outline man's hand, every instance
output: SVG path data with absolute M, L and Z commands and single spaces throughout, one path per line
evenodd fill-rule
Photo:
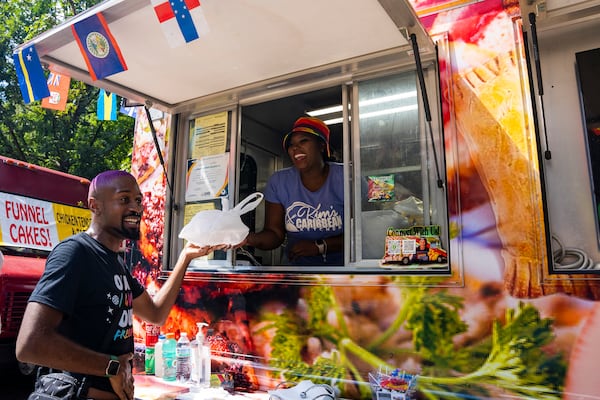
M 188 242 L 182 251 L 182 254 L 186 256 L 186 258 L 191 259 L 204 256 L 209 254 L 217 250 L 225 250 L 230 248 L 232 246 L 224 244 L 211 246 L 199 246 Z
M 134 400 L 134 379 L 132 371 L 131 361 L 133 357 L 133 353 L 128 353 L 118 357 L 120 364 L 119 373 L 115 376 L 110 378 L 110 382 L 113 389 L 119 398 L 121 400 Z

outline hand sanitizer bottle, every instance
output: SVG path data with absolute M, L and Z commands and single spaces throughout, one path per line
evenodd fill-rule
M 199 347 L 202 353 L 201 357 L 203 364 L 203 371 L 202 369 L 203 378 L 202 376 L 203 387 L 210 387 L 211 381 L 211 348 L 209 342 L 205 336 L 203 339 L 203 345 Z
M 193 362 L 192 363 L 192 381 L 193 385 L 192 390 L 208 387 L 210 386 L 210 373 L 208 374 L 209 379 L 206 381 L 206 360 L 205 362 L 206 352 L 204 349 L 205 345 L 205 339 L 203 331 L 203 327 L 209 325 L 204 322 L 197 322 L 197 333 L 195 339 L 191 342 Z M 210 359 L 210 352 L 209 357 Z

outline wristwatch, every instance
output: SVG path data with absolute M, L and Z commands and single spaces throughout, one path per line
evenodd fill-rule
M 327 245 L 327 244 L 324 239 L 319 239 L 315 241 L 315 244 L 317 247 L 320 255 L 321 254 L 323 258 L 323 261 L 326 261 Z
M 106 372 L 106 377 L 111 377 L 115 376 L 119 373 L 120 367 L 120 363 L 117 357 L 111 354 L 111 358 L 108 363 L 106 369 L 105 374 Z

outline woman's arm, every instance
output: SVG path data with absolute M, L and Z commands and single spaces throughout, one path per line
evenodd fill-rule
M 271 250 L 277 248 L 283 243 L 285 236 L 284 213 L 284 209 L 281 204 L 265 201 L 265 222 L 263 230 L 260 232 L 249 234 L 244 244 L 249 246 L 258 248 L 262 250 Z
M 327 252 L 340 252 L 343 250 L 344 242 L 344 235 L 343 233 L 339 235 L 323 238 L 323 239 L 326 243 L 327 248 Z
M 299 257 L 320 255 L 320 252 L 315 240 L 300 240 L 293 245 L 289 250 L 288 255 L 289 260 L 293 260 Z M 325 257 L 327 253 L 340 252 L 343 250 L 343 242 L 344 238 L 342 233 L 341 235 L 321 238 L 325 243 L 326 248 L 325 253 Z

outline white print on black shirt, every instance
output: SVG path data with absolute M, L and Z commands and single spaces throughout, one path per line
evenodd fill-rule
M 289 232 L 316 231 L 333 231 L 342 229 L 342 219 L 339 213 L 331 206 L 329 210 L 321 210 L 321 203 L 316 208 L 303 202 L 297 201 L 287 208 L 286 213 L 286 230 Z
M 113 278 L 116 290 L 116 293 L 107 293 L 107 298 L 109 298 L 112 304 L 107 310 L 107 316 L 106 321 L 110 324 L 115 317 L 114 313 L 115 309 L 111 306 L 114 305 L 117 310 L 121 310 L 121 315 L 116 317 L 119 318 L 118 323 L 118 327 L 114 335 L 113 340 L 132 338 L 133 332 L 133 311 L 132 307 L 133 299 L 132 292 L 126 276 L 121 274 L 116 274 Z

